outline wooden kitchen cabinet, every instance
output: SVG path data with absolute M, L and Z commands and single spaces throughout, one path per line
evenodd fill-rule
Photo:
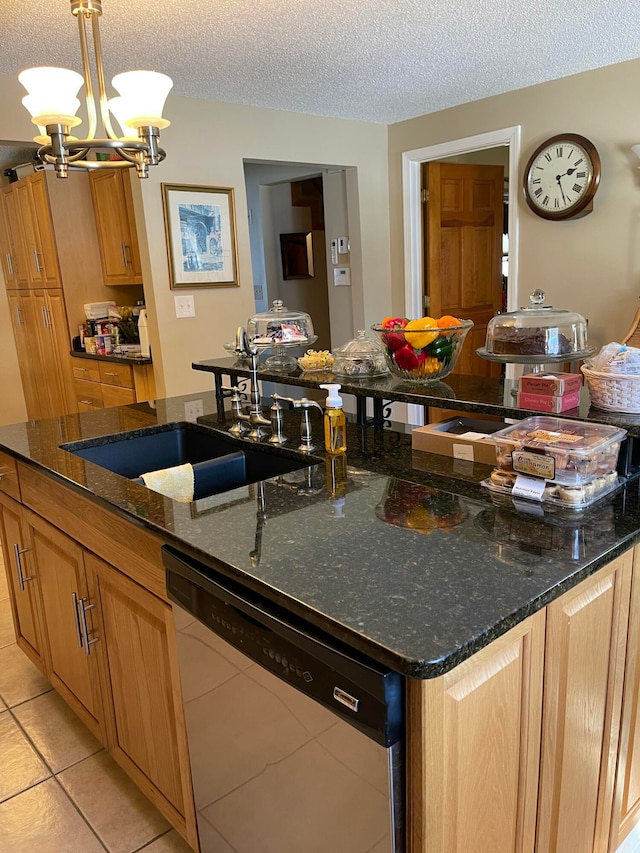
M 73 384 L 78 412 L 122 406 L 155 398 L 155 388 L 152 365 L 139 365 L 114 361 L 102 361 L 76 358 L 72 356 Z
M 62 291 L 58 289 L 42 290 L 15 290 L 7 292 L 14 335 L 19 353 L 19 364 L 28 416 L 32 419 L 51 417 L 76 411 L 75 402 L 72 392 L 72 373 L 68 358 L 69 344 L 65 306 Z
M 26 251 L 23 246 L 22 234 L 19 228 L 19 216 L 16 197 L 13 192 L 13 187 L 9 185 L 0 189 L 0 248 L 2 268 L 7 290 L 19 288 L 27 288 L 29 283 L 24 262 Z
M 16 199 L 20 226 L 22 233 L 22 246 L 25 253 L 23 264 L 26 269 L 29 286 L 34 288 L 49 287 L 60 287 L 60 275 L 45 180 L 45 172 L 38 172 L 13 184 L 13 193 Z
M 117 285 L 142 284 L 142 273 L 138 240 L 131 193 L 130 176 L 119 169 L 102 169 L 89 173 L 101 257 L 104 285 Z
M 99 741 L 105 742 L 103 705 L 97 659 L 105 652 L 103 638 L 95 629 L 95 598 L 89 591 L 85 569 L 83 549 L 69 537 L 34 513 L 26 511 L 26 525 L 28 529 L 33 558 L 39 577 L 46 669 L 49 680 Z
M 546 853 L 579 853 L 608 850 L 613 806 L 628 622 L 632 553 L 628 552 L 547 606 L 544 702 L 537 849 Z
M 28 530 L 23 523 L 23 509 L 21 505 L 0 490 L 0 544 L 3 550 L 5 567 L 10 593 L 10 600 L 17 644 L 41 671 L 45 672 L 45 665 L 42 649 L 39 597 L 39 575 L 30 544 Z
M 540 611 L 441 678 L 408 682 L 409 753 L 409 775 L 408 786 L 411 853 L 467 853 L 472 850 L 496 853 L 521 853 L 534 850 L 542 705 L 545 614 Z
M 184 822 L 184 815 L 189 813 L 185 791 L 190 792 L 190 783 L 183 777 L 189 761 L 180 749 L 180 740 L 175 736 L 182 713 L 179 696 L 174 689 L 177 677 L 171 607 L 102 560 L 87 552 L 86 562 L 96 594 L 98 629 L 104 639 L 106 658 L 103 673 L 105 696 L 109 697 L 106 708 L 109 751 L 138 785 L 173 823 Z

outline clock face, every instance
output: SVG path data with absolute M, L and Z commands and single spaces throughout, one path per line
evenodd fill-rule
M 525 170 L 524 181 L 525 197 L 530 208 L 535 212 L 547 219 L 567 219 L 590 212 L 591 207 L 586 210 L 596 191 L 600 174 L 600 162 L 596 150 L 589 141 L 576 135 L 569 134 L 548 140 L 535 151 Z

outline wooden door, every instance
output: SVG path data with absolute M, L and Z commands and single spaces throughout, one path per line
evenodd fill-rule
M 137 239 L 135 235 L 135 225 L 130 220 L 125 183 L 129 178 L 116 169 L 107 169 L 93 172 L 89 175 L 94 207 L 103 272 L 104 283 L 108 285 L 142 283 Z
M 631 574 L 631 551 L 622 556 L 548 606 L 543 721 L 537 841 L 536 850 L 546 853 L 603 853 L 609 850 L 609 837 L 612 815 L 623 684 Z
M 64 404 L 65 397 L 59 373 L 57 361 L 57 332 L 48 296 L 48 290 L 34 290 L 33 295 L 35 321 L 37 328 L 37 342 L 40 352 L 40 359 L 38 375 L 38 392 L 41 397 L 45 412 L 44 417 L 52 417 L 72 411 Z M 70 347 L 67 345 L 67 360 Z
M 39 172 L 26 178 L 29 188 L 33 215 L 37 230 L 38 245 L 43 269 L 41 283 L 43 287 L 59 288 L 61 283 L 58 268 L 58 259 L 48 195 L 44 172 Z
M 53 685 L 98 739 L 105 743 L 103 727 L 104 719 L 97 658 L 102 653 L 101 638 L 94 630 L 93 601 L 89 601 L 82 549 L 74 541 L 32 512 L 26 511 L 26 517 L 33 554 L 40 581 L 47 675 Z
M 414 853 L 526 853 L 534 850 L 542 703 L 545 614 L 540 611 L 441 678 L 423 681 L 408 680 L 408 779 L 410 850 Z
M 52 412 L 54 416 L 76 412 L 73 388 L 73 367 L 69 355 L 71 344 L 64 296 L 62 289 L 57 288 L 44 291 L 44 300 L 48 325 L 48 346 L 50 346 L 50 354 L 55 363 L 56 385 L 58 392 Z
M 11 605 L 17 644 L 42 672 L 45 667 L 42 650 L 39 608 L 38 572 L 32 554 L 28 537 L 24 532 L 21 521 L 23 508 L 18 503 L 0 492 L 0 537 L 9 587 Z
M 1 226 L 6 229 L 6 238 L 3 242 L 3 254 L 8 253 L 3 259 L 3 269 L 10 274 L 6 281 L 8 287 L 27 288 L 29 284 L 26 259 L 27 255 L 25 242 L 20 223 L 17 199 L 13 185 L 11 185 L 2 189 L 2 205 L 4 213 L 4 222 Z
M 95 589 L 100 629 L 105 644 L 104 694 L 112 698 L 106 711 L 110 752 L 166 816 L 188 837 L 187 822 L 193 828 L 194 819 L 189 765 L 176 659 L 171 607 L 97 557 L 87 553 L 86 562 L 90 584 Z
M 490 166 L 429 162 L 423 164 L 422 180 L 424 190 L 424 257 L 426 313 L 436 318 L 447 314 L 474 321 L 474 326 L 468 334 L 454 372 L 482 376 L 501 376 L 501 366 L 476 356 L 476 349 L 485 345 L 487 323 L 503 306 L 502 252 L 504 172 L 503 166 Z

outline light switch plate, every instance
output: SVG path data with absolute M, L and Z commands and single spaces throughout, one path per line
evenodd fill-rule
M 338 254 L 347 254 L 350 250 L 350 244 L 348 236 L 338 237 Z
M 195 310 L 194 295 L 177 295 L 174 297 L 175 301 L 176 318 L 184 318 L 195 317 Z
M 350 286 L 351 282 L 350 267 L 337 267 L 333 269 L 334 282 L 334 286 Z

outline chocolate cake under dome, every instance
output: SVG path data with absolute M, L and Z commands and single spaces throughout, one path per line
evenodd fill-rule
M 543 290 L 537 289 L 530 296 L 531 304 L 516 311 L 499 314 L 492 318 L 487 327 L 486 346 L 479 354 L 487 356 L 503 356 L 507 361 L 509 356 L 522 357 L 532 357 L 541 356 L 540 361 L 544 363 L 546 357 L 569 357 L 587 351 L 587 326 L 585 318 L 574 312 L 544 304 L 545 296 Z

